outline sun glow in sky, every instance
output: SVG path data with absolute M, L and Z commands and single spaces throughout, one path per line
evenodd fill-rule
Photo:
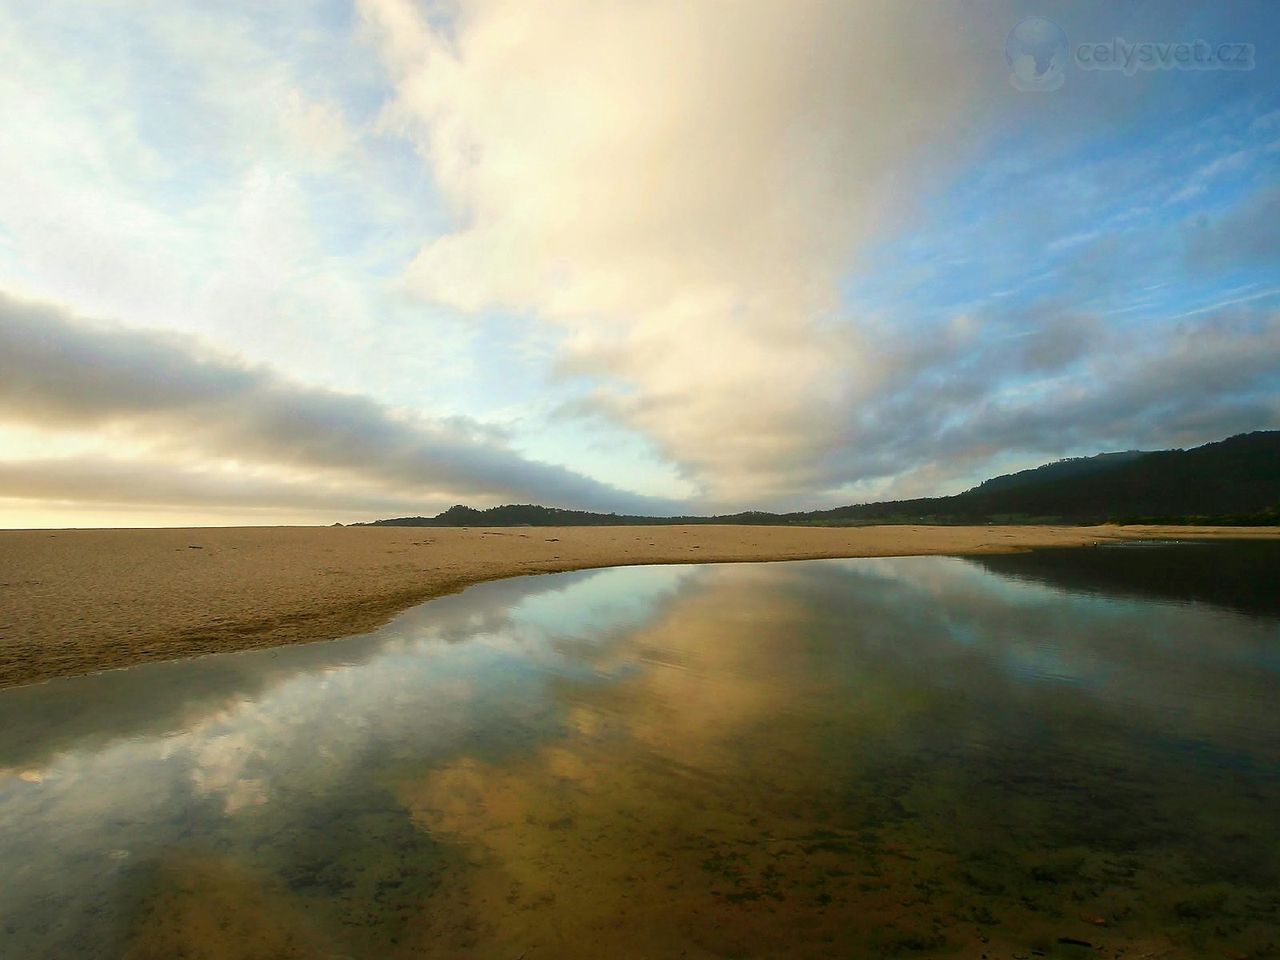
M 0 3 L 0 526 L 334 522 L 515 502 L 640 513 L 791 509 L 956 491 L 994 473 L 1101 450 L 1187 446 L 1280 423 L 1280 8 L 1268 3 L 1158 5 L 627 0 L 360 0 Z M 1195 43 L 1241 61 L 1110 70 L 1082 56 L 1112 42 Z M 1005 55 L 1010 31 L 1028 16 L 1062 41 L 1044 81 L 1036 58 Z

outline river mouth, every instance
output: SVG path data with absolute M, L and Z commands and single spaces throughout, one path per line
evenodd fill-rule
M 1280 544 L 1224 544 L 1041 552 L 970 560 L 934 557 L 606 569 L 494 582 L 422 605 L 370 635 L 329 643 L 211 657 L 0 691 L 0 950 L 5 958 L 564 957 L 1098 956 L 1267 956 L 1280 938 L 1280 619 L 1270 605 Z

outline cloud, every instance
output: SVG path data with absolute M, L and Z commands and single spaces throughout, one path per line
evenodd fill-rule
M 1218 217 L 1197 216 L 1185 230 L 1188 262 L 1194 269 L 1219 270 L 1242 266 L 1274 266 L 1280 258 L 1280 185 L 1270 184 L 1248 194 Z
M 986 64 L 1003 83 L 1002 62 L 980 49 L 969 13 L 936 5 L 745 2 L 726 9 L 674 1 L 610 6 L 575 0 L 532 5 L 511 0 L 462 3 L 446 25 L 433 29 L 406 0 L 363 0 L 359 7 L 376 35 L 397 89 L 383 123 L 415 139 L 456 219 L 456 229 L 423 245 L 406 274 L 411 286 L 435 301 L 465 310 L 514 309 L 533 314 L 565 331 L 564 370 L 605 378 L 591 401 L 594 409 L 645 434 L 714 500 L 743 502 L 804 491 L 812 479 L 804 467 L 839 441 L 844 410 L 876 388 L 881 362 L 854 324 L 839 321 L 838 282 L 862 244 L 910 214 L 921 178 L 958 162 L 981 118 Z
M 1229 75 L 1076 71 L 1053 96 L 1023 95 L 1010 87 L 1000 42 L 1020 12 L 1003 1 L 977 9 L 830 0 L 740 0 L 731 10 L 670 0 L 603 4 L 581 0 L 359 0 L 356 11 L 312 0 L 216 10 L 186 0 L 151 11 L 53 1 L 0 11 L 0 140 L 0 290 L 67 306 L 23 329 L 21 354 L 0 358 L 0 444 L 6 489 L 94 495 L 143 510 L 142 490 L 161 504 L 285 505 L 416 513 L 450 501 L 532 500 L 634 512 L 804 507 L 900 492 L 940 493 L 1008 464 L 1115 446 L 1165 446 L 1275 423 L 1274 359 L 1265 331 L 1275 249 L 1275 112 L 1265 67 Z M 1168 11 L 1071 7 L 1052 12 L 1072 40 L 1167 34 Z M 1205 28 L 1224 41 L 1256 34 L 1256 13 L 1218 10 Z M 1245 376 L 1206 372 L 1217 354 L 1239 357 Z M 1191 330 L 1205 350 L 1168 374 Z M 126 331 L 77 321 L 66 313 L 125 320 Z M 678 505 L 625 494 L 631 488 L 690 499 Z
M 832 476 L 895 478 L 884 493 L 896 497 L 932 495 L 972 482 L 974 470 L 994 457 L 1023 455 L 1031 463 L 1075 452 L 1198 444 L 1240 432 L 1280 427 L 1280 312 L 1230 307 L 1188 318 L 1166 329 L 1102 327 L 1095 318 L 1068 313 L 1044 320 L 1026 336 L 990 337 L 959 353 L 942 348 L 905 354 L 892 385 L 858 411 L 848 424 L 849 447 L 834 452 L 825 467 Z M 1078 339 L 1069 329 L 1076 324 L 1088 334 Z
M 1228 174 L 1238 174 L 1249 166 L 1256 156 L 1257 150 L 1240 150 L 1216 158 L 1193 172 L 1187 179 L 1183 186 L 1170 198 L 1169 203 L 1177 203 L 1192 199 L 1204 193 L 1219 179 Z
M 0 461 L 0 498 L 6 498 L 99 505 L 162 508 L 240 508 L 251 511 L 284 511 L 291 514 L 334 512 L 386 515 L 403 511 L 409 501 L 404 497 L 371 495 L 365 490 L 331 483 L 292 481 L 251 472 L 184 468 L 162 459 L 122 459 L 100 456 L 71 456 Z
M 86 316 L 121 317 L 133 326 L 187 331 L 300 379 L 381 398 L 393 404 L 492 414 L 469 400 L 476 376 L 475 328 L 388 292 L 388 284 L 432 217 L 418 197 L 429 189 L 407 146 L 372 130 L 380 70 L 366 48 L 351 40 L 349 12 L 309 1 L 237 6 L 178 0 L 148 10 L 133 3 L 83 4 L 54 0 L 37 5 L 0 5 L 0 142 L 0 284 L 0 290 L 69 305 Z
M 1200 77 L 1073 71 L 1067 89 L 1047 98 L 1012 92 L 998 45 L 1017 14 L 1003 3 L 961 13 L 944 5 L 742 2 L 732 12 L 669 1 L 609 6 L 565 0 L 531 6 L 511 0 L 468 0 L 423 10 L 407 0 L 363 0 L 358 4 L 396 87 L 381 122 L 414 142 L 454 219 L 450 230 L 423 243 L 404 277 L 418 294 L 456 309 L 516 311 L 560 331 L 561 373 L 586 379 L 586 391 L 559 409 L 629 427 L 652 441 L 714 507 L 790 506 L 848 496 L 850 485 L 918 476 L 960 476 L 1000 456 L 1062 456 L 1065 444 L 1165 443 L 1212 426 L 1256 428 L 1272 420 L 1274 403 L 1227 379 L 1217 395 L 1167 382 L 1160 397 L 1131 392 L 1182 346 L 1167 309 L 1113 320 L 1105 309 L 1131 294 L 1135 273 L 1181 261 L 1169 197 L 1190 184 L 1185 200 L 1202 206 L 1231 178 L 1263 178 L 1272 148 L 1261 134 L 1244 134 L 1259 107 L 1248 77 L 1232 77 L 1233 93 Z M 1070 37 L 1160 35 L 1150 12 L 1061 10 Z M 897 301 L 865 307 L 843 294 L 870 266 L 880 289 L 897 287 Z M 1259 346 L 1252 332 L 1228 323 L 1207 338 L 1224 348 Z M 929 311 L 915 307 L 934 278 L 963 292 Z M 989 291 L 1020 286 L 1015 318 L 989 311 Z M 964 337 L 937 316 L 972 312 L 976 330 Z M 950 272 L 912 278 L 930 252 Z M 1261 229 L 1248 247 L 1264 251 L 1268 237 Z
M 350 504 L 416 499 L 437 504 L 454 500 L 531 500 L 603 510 L 662 511 L 671 504 L 621 491 L 564 468 L 531 460 L 510 449 L 492 429 L 464 418 L 432 418 L 402 414 L 365 397 L 299 384 L 264 366 L 252 366 L 202 348 L 189 337 L 91 324 L 56 306 L 29 302 L 0 294 L 0 419 L 97 433 L 126 447 L 146 447 L 153 462 L 247 466 L 240 478 L 214 474 L 199 479 L 181 471 L 150 483 L 109 458 L 88 469 L 103 479 L 98 496 L 90 483 L 72 483 L 76 462 L 10 464 L 0 484 L 17 485 L 38 496 L 41 474 L 48 480 L 48 496 L 77 495 L 96 500 L 118 500 L 135 480 L 164 501 L 181 492 L 196 502 L 250 502 L 256 494 L 265 503 L 277 502 L 288 492 L 287 482 L 347 483 Z M 285 475 L 254 482 L 253 468 Z

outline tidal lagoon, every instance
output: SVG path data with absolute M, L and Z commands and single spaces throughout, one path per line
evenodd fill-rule
M 1280 543 L 1127 544 L 976 558 L 923 557 L 615 568 L 495 581 L 421 605 L 364 637 L 139 667 L 0 691 L 0 954 L 7 958 L 440 958 L 960 956 L 1261 957 L 1280 949 L 1280 624 L 1274 590 Z

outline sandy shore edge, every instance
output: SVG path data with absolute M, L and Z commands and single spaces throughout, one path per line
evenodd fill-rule
M 481 582 L 514 576 L 626 565 L 925 555 L 973 555 L 1128 540 L 1175 539 L 1280 538 L 1280 528 L 976 526 L 972 527 L 890 526 L 839 528 L 728 526 L 656 526 L 581 528 L 201 528 L 193 529 L 0 531 L 0 688 L 157 661 L 334 638 L 374 629 L 407 607 Z

